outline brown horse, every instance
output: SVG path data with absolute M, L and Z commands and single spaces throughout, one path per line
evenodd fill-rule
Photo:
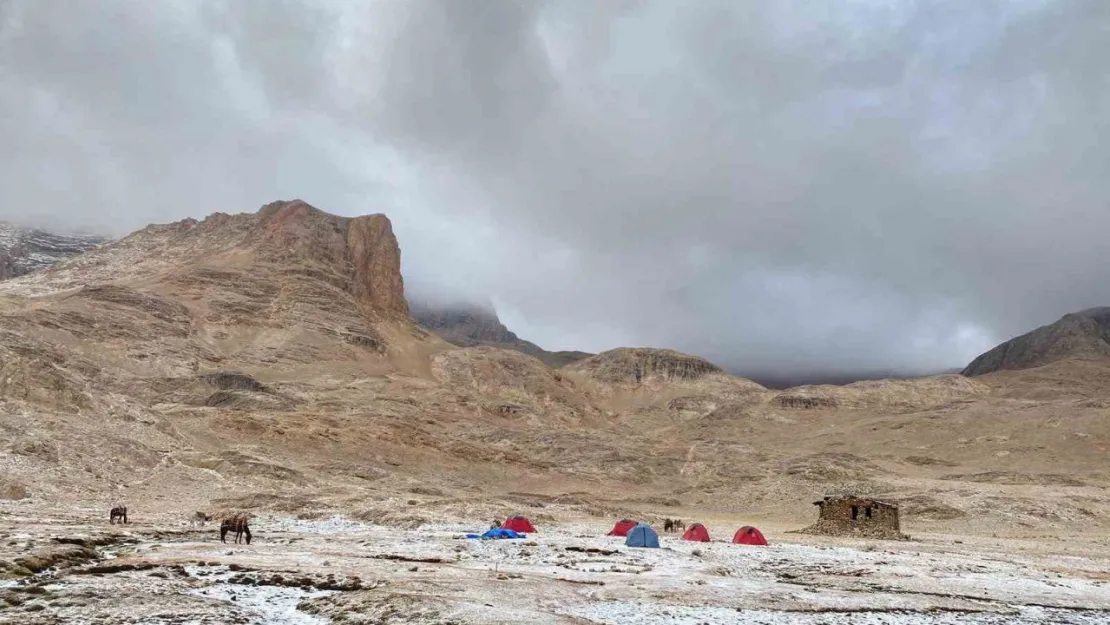
M 221 542 L 226 543 L 226 535 L 230 532 L 234 532 L 234 543 L 239 544 L 241 537 L 245 538 L 245 543 L 249 545 L 251 541 L 251 534 L 246 517 L 232 517 L 222 520 L 220 531 Z
M 110 509 L 110 524 L 115 524 L 118 518 L 120 523 L 128 523 L 126 506 L 117 506 Z
M 664 521 L 664 532 L 673 532 L 684 531 L 686 528 L 684 521 L 667 518 Z

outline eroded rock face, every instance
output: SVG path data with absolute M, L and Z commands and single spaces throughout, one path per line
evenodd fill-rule
M 668 380 L 694 380 L 708 375 L 725 373 L 721 368 L 708 361 L 698 357 L 670 350 L 642 348 L 622 348 L 604 352 L 574 364 L 571 368 L 585 372 L 592 378 L 602 382 L 639 384 L 651 379 Z
M 378 214 L 349 218 L 328 214 L 299 200 L 270 203 L 258 212 L 258 226 L 269 254 L 281 258 L 296 257 L 296 260 L 322 264 L 328 267 L 343 267 L 347 269 L 348 290 L 369 314 L 405 317 L 410 313 L 405 298 L 400 263 L 400 250 L 389 219 L 384 215 Z
M 400 260 L 400 249 L 389 220 L 385 215 L 378 214 L 354 218 L 349 224 L 347 239 L 348 253 L 354 268 L 354 295 L 375 311 L 401 316 L 408 316 L 409 312 L 405 298 Z
M 782 408 L 807 410 L 818 409 L 834 409 L 840 405 L 834 397 L 819 397 L 799 395 L 787 393 L 783 393 L 776 396 L 771 402 L 777 406 Z

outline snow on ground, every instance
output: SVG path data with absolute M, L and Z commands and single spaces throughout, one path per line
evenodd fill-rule
M 191 575 L 148 583 L 141 572 L 102 577 L 60 576 L 56 593 L 88 597 L 89 588 L 114 588 L 146 614 L 191 614 L 200 609 L 260 623 L 323 624 L 329 614 L 407 615 L 405 619 L 379 622 L 461 623 L 598 624 L 634 623 L 679 625 L 713 623 L 911 625 L 1060 623 L 1074 625 L 1110 623 L 1110 558 L 1104 553 L 1086 558 L 952 544 L 948 541 L 843 543 L 794 535 L 765 547 L 686 542 L 665 534 L 662 549 L 625 548 L 623 539 L 603 536 L 608 527 L 579 524 L 544 526 L 524 540 L 467 540 L 464 534 L 484 530 L 481 526 L 436 525 L 409 530 L 371 525 L 339 517 L 311 520 L 261 517 L 252 521 L 252 545 L 220 544 L 217 527 L 184 531 L 128 526 L 140 543 L 102 550 L 120 555 L 110 562 L 139 562 L 156 567 L 182 566 Z M 246 585 L 233 579 L 230 570 L 271 574 L 362 579 L 361 590 L 319 591 L 309 587 Z M 312 616 L 300 610 L 309 603 L 315 606 Z M 199 575 L 200 562 L 209 573 Z
M 949 612 L 916 613 L 912 612 L 869 612 L 833 613 L 777 612 L 762 610 L 740 610 L 718 607 L 681 606 L 626 602 L 589 605 L 566 613 L 570 615 L 598 624 L 691 625 L 737 623 L 767 625 L 1044 625 L 1050 623 L 1061 625 L 1106 625 L 1108 615 L 1076 613 L 1072 611 L 1030 608 L 1004 614 Z
M 186 590 L 188 594 L 216 601 L 233 602 L 240 608 L 253 614 L 261 625 L 322 625 L 328 623 L 326 619 L 304 613 L 298 610 L 297 606 L 303 600 L 331 595 L 333 591 L 308 591 L 298 588 L 251 585 L 233 585 L 227 582 L 235 575 L 225 568 L 211 573 L 207 581 L 212 582 L 204 587 Z M 196 576 L 200 573 L 211 571 L 212 567 L 184 567 L 191 575 Z

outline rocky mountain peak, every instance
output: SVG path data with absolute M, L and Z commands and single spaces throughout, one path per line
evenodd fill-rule
M 224 300 L 249 299 L 271 315 L 301 317 L 308 306 L 339 310 L 345 307 L 358 310 L 368 319 L 409 319 L 401 271 L 399 246 L 388 218 L 380 213 L 351 218 L 330 214 L 299 200 L 273 202 L 252 213 L 231 214 L 215 212 L 202 220 L 190 218 L 173 223 L 149 226 L 122 239 L 56 265 L 42 275 L 5 282 L 3 290 L 11 294 L 39 297 L 95 284 L 138 284 L 180 292 L 183 287 L 219 306 Z M 262 300 L 271 301 L 273 297 L 296 301 L 298 305 L 262 306 Z M 237 309 L 230 303 L 223 304 L 229 310 Z
M 591 355 L 587 353 L 578 351 L 548 351 L 529 341 L 522 339 L 506 327 L 499 318 L 493 304 L 489 302 L 473 302 L 436 303 L 416 296 L 410 302 L 411 314 L 416 322 L 450 343 L 462 347 L 486 346 L 513 350 L 533 356 L 556 369 Z
M 437 304 L 414 297 L 410 307 L 413 317 L 423 326 L 434 331 L 447 341 L 462 346 L 471 346 L 483 344 L 514 343 L 520 340 L 518 336 L 507 328 L 500 320 L 492 304 L 486 303 L 465 302 L 449 304 Z

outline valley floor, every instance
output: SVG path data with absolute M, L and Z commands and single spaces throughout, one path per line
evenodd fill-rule
M 79 510 L 34 516 L 21 508 L 0 509 L 0 623 L 7 624 L 254 624 L 398 623 L 663 624 L 739 623 L 788 624 L 868 624 L 1029 623 L 1093 624 L 1110 622 L 1110 549 L 1096 540 L 1078 556 L 1075 543 L 922 535 L 909 542 L 858 541 L 818 538 L 766 529 L 771 547 L 734 546 L 723 542 L 691 543 L 666 534 L 661 549 L 627 549 L 622 539 L 603 536 L 609 527 L 583 522 L 546 525 L 523 541 L 481 541 L 464 539 L 463 534 L 484 528 L 442 525 L 409 530 L 355 523 L 341 518 L 309 520 L 265 516 L 252 521 L 252 545 L 220 544 L 216 523 L 200 529 L 169 518 L 114 526 L 86 520 L 99 514 Z M 19 576 L 17 566 L 39 571 L 31 578 Z M 710 526 L 719 540 L 732 528 Z

